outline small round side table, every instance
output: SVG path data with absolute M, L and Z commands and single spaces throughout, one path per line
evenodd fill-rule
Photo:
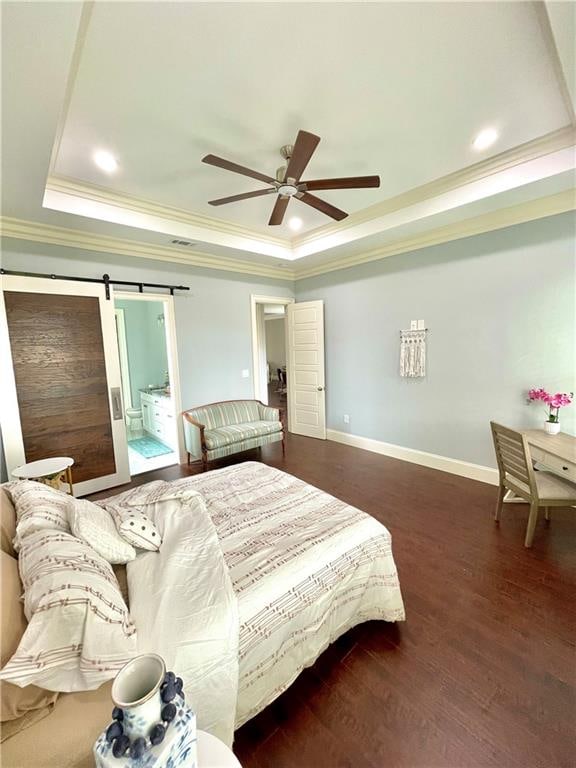
M 68 483 L 70 495 L 73 495 L 73 487 L 72 472 L 71 468 L 74 463 L 73 459 L 69 457 L 55 457 L 36 461 L 19 466 L 12 470 L 12 475 L 18 479 L 36 480 L 59 490 L 61 480 Z
M 214 736 L 201 730 L 197 730 L 197 746 L 198 768 L 242 768 L 241 764 L 231 750 L 222 742 Z

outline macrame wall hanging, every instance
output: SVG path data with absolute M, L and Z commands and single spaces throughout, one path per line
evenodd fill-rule
M 409 377 L 413 378 L 424 377 L 426 374 L 426 337 L 427 329 L 419 330 L 404 330 L 400 331 L 400 373 L 401 377 Z

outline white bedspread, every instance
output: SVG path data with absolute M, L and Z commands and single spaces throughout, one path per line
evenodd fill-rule
M 163 539 L 160 551 L 143 553 L 127 565 L 131 616 L 138 630 L 138 652 L 159 652 L 164 659 L 168 670 L 173 670 L 183 678 L 186 697 L 197 715 L 198 727 L 213 734 L 231 746 L 233 740 L 238 684 L 238 610 L 236 598 L 213 524 L 200 497 L 181 488 L 179 498 L 172 498 L 145 506 L 144 510 L 156 524 Z
M 227 713 L 225 728 L 219 719 L 216 699 L 229 709 L 231 697 L 236 697 L 235 728 L 259 712 L 288 687 L 304 667 L 310 665 L 327 646 L 352 626 L 370 619 L 404 620 L 404 609 L 388 530 L 372 517 L 290 475 L 260 463 L 248 462 L 165 484 L 165 491 L 199 491 L 207 509 L 167 501 L 152 513 L 164 537 L 160 552 L 141 555 L 128 567 L 131 612 L 138 631 L 142 650 L 153 650 L 162 654 L 184 679 L 197 712 L 200 727 L 222 737 L 231 724 Z M 221 651 L 223 675 L 211 664 Z M 232 655 L 237 652 L 238 676 L 235 680 Z M 222 692 L 225 677 L 230 688 L 230 697 Z M 128 493 L 146 495 L 147 486 Z M 225 639 L 222 634 L 226 626 L 231 635 Z M 205 658 L 210 660 L 205 678 Z

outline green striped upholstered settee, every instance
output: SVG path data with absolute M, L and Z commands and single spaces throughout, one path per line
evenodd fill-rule
M 284 432 L 281 409 L 269 407 L 256 400 L 236 400 L 212 403 L 183 412 L 185 445 L 188 455 L 188 461 L 201 459 L 205 470 L 209 461 L 253 448 L 281 441 L 283 453 L 285 449 Z

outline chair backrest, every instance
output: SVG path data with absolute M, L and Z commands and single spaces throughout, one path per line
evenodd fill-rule
M 507 486 L 513 485 L 513 490 L 524 493 L 528 492 L 535 497 L 537 493 L 529 446 L 524 435 L 507 427 L 494 422 L 490 422 L 501 483 Z
M 195 408 L 189 411 L 190 415 L 209 429 L 249 422 L 257 421 L 260 419 L 259 404 L 257 400 L 240 400 L 236 401 L 225 401 L 211 404 Z

